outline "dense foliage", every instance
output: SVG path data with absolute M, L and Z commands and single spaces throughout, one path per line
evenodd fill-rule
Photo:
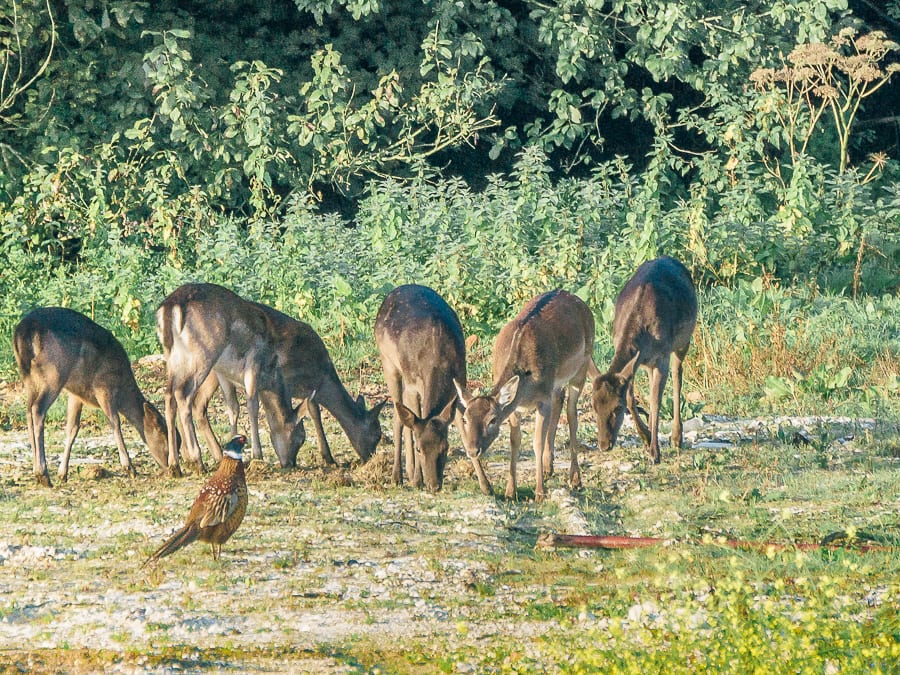
M 169 290 L 187 279 L 215 280 L 312 322 L 334 347 L 369 340 L 371 319 L 386 287 L 409 279 L 433 285 L 459 309 L 469 331 L 488 337 L 526 298 L 551 286 L 566 286 L 588 299 L 596 313 L 603 351 L 615 292 L 637 263 L 663 252 L 684 258 L 706 293 L 745 298 L 738 312 L 797 282 L 801 293 L 870 295 L 875 319 L 890 326 L 900 268 L 900 195 L 892 136 L 862 122 L 890 113 L 897 68 L 900 3 L 849 3 L 845 0 L 777 0 L 770 2 L 636 0 L 539 2 L 375 2 L 371 0 L 191 3 L 114 0 L 16 0 L 0 8 L 0 329 L 7 337 L 21 313 L 36 304 L 65 304 L 86 312 L 112 328 L 136 354 L 156 350 L 152 311 Z M 801 382 L 818 366 L 831 383 L 862 385 L 869 373 L 844 378 L 850 356 L 824 353 L 792 360 L 805 369 L 796 381 L 784 361 L 769 369 L 771 391 Z M 719 314 L 724 329 L 709 325 L 709 345 L 740 338 L 747 327 Z M 881 344 L 895 360 L 896 337 Z M 11 356 L 3 351 L 2 369 L 11 372 Z

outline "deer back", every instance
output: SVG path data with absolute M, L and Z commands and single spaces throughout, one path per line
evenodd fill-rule
M 667 360 L 673 350 L 686 349 L 693 332 L 697 315 L 697 299 L 690 273 L 684 265 L 674 258 L 664 256 L 642 264 L 621 290 L 616 300 L 613 326 L 614 360 L 609 369 L 617 370 L 625 365 L 636 353 L 640 353 L 637 365 L 653 364 L 660 360 Z
M 161 304 L 157 312 L 157 332 L 170 368 L 183 370 L 189 373 L 207 371 L 215 366 L 217 373 L 238 384 L 242 384 L 246 368 L 255 366 L 259 371 L 259 387 L 267 389 L 276 389 L 281 386 L 273 337 L 273 326 L 258 304 L 247 301 L 228 289 L 214 284 L 185 284 L 171 293 Z
M 99 407 L 97 395 L 100 391 L 124 414 L 136 414 L 143 409 L 144 398 L 139 389 L 125 350 L 112 333 L 78 312 L 66 308 L 49 307 L 35 309 L 25 316 L 14 331 L 14 352 L 27 387 L 32 378 L 40 378 L 43 385 L 56 384 L 55 395 L 64 389 L 90 406 Z
M 386 368 L 399 373 L 402 377 L 404 389 L 419 397 L 422 407 L 415 412 L 425 419 L 435 416 L 456 396 L 453 380 L 466 381 L 465 342 L 461 324 L 455 311 L 433 289 L 411 284 L 397 287 L 385 298 L 376 317 L 375 328 L 376 343 Z
M 498 436 L 501 423 L 518 408 L 530 409 L 539 402 L 549 400 L 553 391 L 576 379 L 584 377 L 591 359 L 594 337 L 594 322 L 592 312 L 580 298 L 563 290 L 554 290 L 534 298 L 525 305 L 518 315 L 501 330 L 495 343 L 493 358 L 493 386 L 490 393 L 475 397 L 463 387 L 457 387 L 463 409 L 463 436 L 466 449 L 470 456 L 480 456 Z
M 562 290 L 554 290 L 537 297 L 528 302 L 516 317 L 501 330 L 496 341 L 493 357 L 493 392 L 497 391 L 514 376 L 520 376 L 516 399 L 517 405 L 530 406 L 538 396 L 548 395 L 554 389 L 570 381 L 575 374 L 583 369 L 592 352 L 595 332 L 593 315 L 585 303 L 575 295 Z
M 433 491 L 440 490 L 448 449 L 448 427 L 453 418 L 456 393 L 453 380 L 466 383 L 465 342 L 461 324 L 455 312 L 438 293 L 427 287 L 411 284 L 398 287 L 386 296 L 377 314 L 375 325 L 375 337 L 388 383 L 395 400 L 395 413 L 404 425 L 411 429 L 416 449 L 416 463 L 421 469 L 426 486 Z
M 287 391 L 295 398 L 307 398 L 315 391 L 315 401 L 332 413 L 347 434 L 352 445 L 362 460 L 366 461 L 373 455 L 381 437 L 379 417 L 383 402 L 368 410 L 363 396 L 352 397 L 342 383 L 325 344 L 319 335 L 309 324 L 291 317 L 265 305 L 258 305 L 271 323 L 277 351 L 277 359 Z

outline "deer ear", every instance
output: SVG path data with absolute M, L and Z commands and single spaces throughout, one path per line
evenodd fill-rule
M 420 418 L 411 410 L 401 402 L 395 400 L 395 410 L 399 417 L 403 425 L 411 429 L 412 429 L 417 422 L 421 423 Z
M 389 400 L 385 399 L 374 406 L 373 405 L 372 412 L 373 416 L 377 418 L 381 411 L 388 401 Z
M 502 386 L 498 394 L 498 402 L 501 407 L 504 407 L 511 403 L 515 398 L 518 388 L 520 380 L 518 375 L 514 375 Z
M 625 381 L 630 380 L 633 376 L 640 356 L 640 352 L 637 352 L 633 358 L 625 365 L 617 375 Z
M 456 389 L 460 406 L 463 411 L 467 408 L 472 398 L 472 394 L 454 378 L 453 382 Z
M 457 397 L 453 397 L 437 417 L 436 419 L 445 425 L 449 424 L 454 415 Z

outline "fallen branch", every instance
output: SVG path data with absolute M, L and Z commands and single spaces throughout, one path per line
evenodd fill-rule
M 550 533 L 543 533 L 538 537 L 536 548 L 568 547 L 587 548 L 597 548 L 615 550 L 641 548 L 656 546 L 669 546 L 681 543 L 696 545 L 700 544 L 717 545 L 738 549 L 766 551 L 771 550 L 778 551 L 791 549 L 804 551 L 821 549 L 830 550 L 848 549 L 860 552 L 880 551 L 887 552 L 898 550 L 896 546 L 866 543 L 849 546 L 844 544 L 828 542 L 818 543 L 803 542 L 795 543 L 762 542 L 727 539 L 713 539 L 708 542 L 700 541 L 693 542 L 670 539 L 646 537 L 580 535 Z

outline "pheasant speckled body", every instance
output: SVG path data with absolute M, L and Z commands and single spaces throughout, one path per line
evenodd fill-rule
M 217 470 L 203 487 L 194 502 L 183 527 L 164 543 L 144 564 L 154 562 L 197 540 L 211 543 L 213 559 L 218 559 L 222 546 L 238 528 L 244 517 L 248 501 L 248 494 L 241 451 L 246 442 L 246 436 L 235 436 L 223 449 L 223 458 Z

